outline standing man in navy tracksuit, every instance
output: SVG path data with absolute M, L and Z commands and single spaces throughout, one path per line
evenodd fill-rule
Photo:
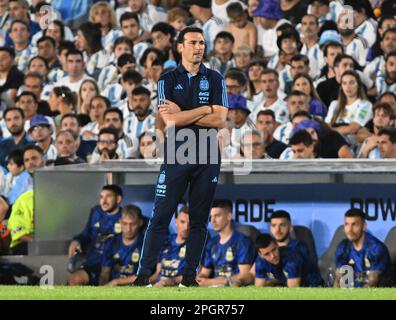
M 225 127 L 228 106 L 225 81 L 219 73 L 205 67 L 202 62 L 205 49 L 205 42 L 202 29 L 194 27 L 187 27 L 180 32 L 177 41 L 178 49 L 182 57 L 181 64 L 174 70 L 162 75 L 158 83 L 159 114 L 167 129 L 167 140 L 165 148 L 164 160 L 158 178 L 153 212 L 146 233 L 137 278 L 133 285 L 140 286 L 149 286 L 149 277 L 155 269 L 161 249 L 166 237 L 168 226 L 174 213 L 188 186 L 189 186 L 190 224 L 186 248 L 185 266 L 181 286 L 197 286 L 196 278 L 196 271 L 201 257 L 207 234 L 207 226 L 210 210 L 217 184 L 221 161 L 217 137 L 217 129 Z

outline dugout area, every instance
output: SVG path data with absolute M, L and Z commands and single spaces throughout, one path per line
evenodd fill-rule
M 232 201 L 234 208 L 234 219 L 238 224 L 251 226 L 262 232 L 267 230 L 268 217 L 273 210 L 286 209 L 291 213 L 293 224 L 301 226 L 301 230 L 310 232 L 314 243 L 314 255 L 316 254 L 323 278 L 327 281 L 328 269 L 334 267 L 332 258 L 334 247 L 342 237 L 339 227 L 343 222 L 342 218 L 345 211 L 352 206 L 357 206 L 368 212 L 368 230 L 384 241 L 394 225 L 396 209 L 396 200 L 394 193 L 396 186 L 396 161 L 352 160 L 281 161 L 259 160 L 249 163 L 223 163 L 216 197 Z M 42 266 L 49 265 L 54 269 L 54 286 L 65 285 L 68 274 L 66 270 L 68 245 L 71 238 L 82 230 L 86 223 L 91 208 L 98 203 L 99 191 L 104 184 L 113 183 L 121 185 L 125 194 L 123 204 L 132 203 L 141 206 L 144 214 L 150 216 L 155 185 L 159 170 L 159 164 L 136 160 L 128 160 L 90 165 L 86 164 L 45 168 L 37 171 L 34 178 L 35 206 L 35 233 L 34 240 L 29 246 L 27 256 L 0 257 L 1 261 L 19 262 L 30 267 L 38 277 Z M 306 289 L 302 297 L 330 299 L 335 294 L 322 288 L 323 296 L 314 289 Z M 250 292 L 251 297 L 243 295 L 240 299 L 267 298 L 265 290 L 256 293 L 254 288 L 248 288 L 246 292 Z M 87 297 L 98 294 L 106 300 L 108 291 L 98 291 L 93 288 L 87 290 Z M 177 300 L 179 291 L 168 288 L 163 292 L 167 292 Z M 239 289 L 223 288 L 230 299 Z M 393 291 L 372 291 L 384 296 L 393 297 Z M 146 299 L 158 298 L 154 291 L 144 290 L 150 292 Z M 276 298 L 279 288 L 273 292 L 268 293 L 268 297 Z M 375 293 L 358 293 L 362 297 L 370 298 Z M 56 287 L 62 292 L 68 297 L 68 288 Z M 388 246 L 393 260 L 396 250 Z M 2 294 L 12 293 L 12 287 L 8 287 Z M 393 239 L 393 232 L 387 243 L 396 243 Z M 331 242 L 338 229 L 338 235 L 336 241 Z M 298 291 L 291 291 L 291 299 Z M 286 293 L 279 296 L 287 299 Z M 220 298 L 214 294 L 213 299 Z

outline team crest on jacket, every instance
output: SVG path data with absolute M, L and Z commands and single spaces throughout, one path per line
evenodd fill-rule
M 370 269 L 371 268 L 371 264 L 368 258 L 366 256 L 365 260 L 365 264 L 366 268 Z
M 226 254 L 226 260 L 229 262 L 231 262 L 234 258 L 233 252 L 231 247 L 227 249 Z
M 186 246 L 184 246 L 180 248 L 179 252 L 179 256 L 180 258 L 184 258 L 186 253 Z
M 114 232 L 117 234 L 121 233 L 121 227 L 120 223 L 116 223 L 114 226 Z
M 140 254 L 138 249 L 136 249 L 133 253 L 131 259 L 131 260 L 133 263 L 137 263 L 138 262 L 140 258 Z
M 166 176 L 165 172 L 163 170 L 159 176 L 158 181 L 159 184 L 163 184 L 165 182 Z
M 205 77 L 201 79 L 200 82 L 199 86 L 200 90 L 205 91 L 209 90 L 209 82 Z

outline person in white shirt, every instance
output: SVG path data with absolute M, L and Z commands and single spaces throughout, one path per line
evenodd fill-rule
M 90 105 L 89 111 L 89 115 L 92 121 L 90 122 L 82 128 L 80 133 L 84 140 L 96 140 L 100 130 L 104 127 L 104 115 L 105 111 L 111 107 L 110 101 L 106 97 L 102 96 L 97 96 L 92 99 Z
M 394 50 L 396 50 L 396 27 L 388 29 L 384 32 L 380 42 L 380 46 L 384 54 L 377 57 L 365 66 L 364 73 L 372 79 L 374 79 L 378 76 L 380 76 L 384 73 L 385 69 L 385 55 Z
M 139 17 L 140 24 L 143 30 L 147 32 L 150 32 L 155 23 L 162 22 L 167 22 L 167 13 L 165 9 L 159 6 L 155 6 L 151 4 L 148 4 L 148 0 L 128 0 L 128 6 L 116 9 L 117 21 L 119 21 L 122 14 L 126 12 L 130 12 L 137 13 Z
M 341 36 L 341 39 L 345 49 L 345 53 L 353 57 L 358 63 L 362 67 L 366 65 L 367 56 L 369 47 L 367 41 L 356 34 L 356 30 L 350 25 L 348 12 L 343 11 L 339 16 L 337 23 L 337 27 L 339 32 Z
M 84 80 L 89 79 L 93 79 L 87 75 L 84 71 L 85 64 L 82 52 L 76 49 L 70 49 L 66 55 L 66 67 L 68 71 L 68 75 L 62 78 L 57 82 L 56 81 L 55 86 L 66 86 L 70 88 L 74 93 L 78 94 L 80 87 Z
M 301 50 L 301 54 L 305 55 L 309 58 L 310 66 L 310 72 L 309 74 L 313 80 L 317 79 L 320 75 L 321 70 L 324 66 L 324 59 L 322 50 L 320 49 L 319 42 L 318 31 L 319 33 L 319 22 L 317 18 L 313 15 L 305 15 L 302 19 L 301 26 L 302 38 L 303 46 Z
M 122 113 L 118 108 L 111 108 L 105 111 L 104 118 L 104 128 L 111 128 L 115 130 L 118 134 L 118 146 L 116 152 L 119 159 L 136 158 L 138 155 L 138 150 L 139 144 L 138 139 L 133 140 L 124 133 L 123 129 L 123 125 L 124 121 Z M 100 157 L 99 151 L 97 147 L 92 154 L 91 162 L 98 162 Z
M 282 143 L 288 144 L 289 142 L 290 135 L 292 131 L 297 120 L 294 122 L 295 116 L 298 112 L 304 112 L 304 115 L 310 116 L 309 111 L 309 103 L 308 96 L 304 93 L 300 91 L 292 91 L 286 98 L 289 116 L 290 121 L 278 126 L 274 133 L 274 138 L 279 141 L 284 142 Z
M 206 46 L 206 51 L 208 54 L 212 52 L 213 48 L 214 41 L 218 33 L 222 31 L 225 31 L 227 27 L 227 23 L 218 17 L 213 14 L 211 7 L 211 0 L 189 0 L 188 3 L 190 6 L 189 11 L 196 20 L 198 20 L 196 24 L 199 27 L 203 29 Z
M 48 120 L 45 116 L 38 114 L 31 119 L 30 123 L 30 127 L 28 132 L 38 146 L 42 149 L 44 153 L 44 157 L 46 161 L 55 160 L 57 157 L 57 150 L 53 142 L 52 136 L 53 132 L 53 128 Z
M 125 12 L 120 19 L 120 23 L 122 34 L 132 40 L 134 45 L 133 48 L 133 53 L 136 59 L 136 61 L 140 61 L 141 58 L 146 49 L 152 46 L 148 42 L 144 41 L 150 36 L 149 32 L 143 30 L 140 26 L 139 18 L 136 13 L 129 12 Z
M 262 48 L 265 58 L 270 58 L 278 53 L 277 40 L 278 36 L 276 32 L 277 28 L 286 23 L 290 23 L 286 20 L 282 19 L 283 15 L 281 11 L 279 1 L 275 0 L 262 0 L 256 10 L 252 13 L 255 20 L 255 24 L 257 25 L 257 44 Z
M 338 99 L 332 102 L 329 107 L 328 113 L 325 120 L 331 127 L 348 138 L 352 145 L 356 145 L 356 134 L 360 128 L 366 125 L 368 121 L 372 119 L 373 114 L 372 109 L 372 104 L 367 99 L 364 89 L 364 87 L 358 74 L 352 70 L 347 70 L 342 74 L 340 83 L 341 87 Z
M 377 96 L 379 96 L 384 93 L 388 91 L 392 92 L 396 92 L 396 50 L 395 50 L 388 53 L 385 58 L 385 70 L 384 74 L 379 75 L 376 79 L 376 82 Z
M 255 126 L 253 121 L 249 119 L 250 110 L 247 107 L 247 103 L 246 98 L 241 95 L 228 95 L 229 106 L 228 113 L 228 117 L 232 125 L 231 132 L 231 146 L 234 148 L 239 149 L 242 137 L 246 131 L 254 129 Z
M 78 27 L 75 43 L 77 48 L 84 52 L 84 58 L 86 65 L 86 70 L 89 75 L 94 78 L 97 79 L 101 70 L 108 65 L 110 59 L 110 55 L 103 47 L 101 42 L 102 36 L 101 30 L 99 24 L 95 24 L 91 22 L 85 22 Z
M 255 121 L 258 113 L 262 110 L 272 110 L 275 114 L 276 120 L 278 124 L 282 124 L 286 123 L 289 119 L 289 114 L 286 102 L 278 97 L 278 90 L 280 85 L 279 80 L 279 75 L 277 71 L 273 69 L 266 69 L 261 72 L 260 78 L 261 86 L 262 93 L 264 98 L 259 105 L 257 104 L 250 115 L 251 120 Z
M 153 131 L 155 128 L 155 116 L 150 108 L 151 102 L 150 95 L 151 97 L 151 92 L 147 89 L 143 87 L 138 87 L 132 90 L 132 102 L 131 106 L 133 111 L 124 121 L 124 131 L 134 142 L 144 131 Z
M 372 7 L 368 0 L 346 0 L 345 5 L 351 6 L 353 10 L 353 21 L 356 34 L 367 41 L 368 47 L 372 47 L 375 44 L 377 35 L 377 22 L 374 15 Z
M 19 20 L 14 20 L 11 25 L 10 33 L 9 34 L 12 41 L 16 56 L 15 61 L 20 71 L 24 72 L 26 68 L 31 57 L 36 56 L 37 49 L 29 45 L 30 30 L 29 26 L 25 21 Z
M 116 26 L 117 22 L 115 13 L 111 5 L 105 2 L 101 1 L 101 2 L 94 4 L 91 8 L 89 15 L 89 20 L 94 23 L 99 23 L 101 28 L 102 36 L 102 44 L 106 51 L 110 54 L 113 50 L 113 46 L 115 42 L 119 37 L 123 35 L 120 30 L 116 30 Z

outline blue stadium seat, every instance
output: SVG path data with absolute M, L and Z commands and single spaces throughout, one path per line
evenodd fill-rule
M 304 226 L 293 226 L 293 230 L 291 233 L 291 237 L 292 239 L 296 239 L 301 241 L 307 246 L 309 254 L 310 259 L 316 263 L 317 263 L 318 258 L 317 257 L 316 248 L 314 240 L 312 233 L 310 229 Z
M 324 254 L 320 258 L 318 262 L 319 269 L 324 280 L 326 285 L 329 283 L 329 275 L 330 271 L 334 272 L 333 277 L 335 274 L 335 252 L 337 247 L 340 242 L 346 238 L 344 231 L 344 225 L 340 225 L 336 230 L 328 248 Z

